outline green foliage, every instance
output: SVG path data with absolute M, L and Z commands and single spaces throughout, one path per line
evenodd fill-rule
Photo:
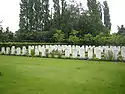
M 31 51 L 31 56 L 34 57 L 35 53 L 34 49 L 32 50 Z
M 0 28 L 0 41 L 3 42 L 9 42 L 14 40 L 14 33 L 9 30 L 9 27 L 7 27 L 5 33 L 4 31 L 2 25 Z
M 84 44 L 89 45 L 89 44 L 93 44 L 93 36 L 90 34 L 85 34 L 83 38 L 83 40 Z
M 53 50 L 51 53 L 50 53 L 52 58 L 54 58 L 56 53 L 57 52 Z
M 110 44 L 108 42 L 108 36 L 105 36 L 104 33 L 101 33 L 95 37 L 94 38 L 94 43 L 97 45 L 105 45 L 108 44 L 106 45 Z
M 69 42 L 76 44 L 79 42 L 79 38 L 76 36 L 70 35 L 69 38 Z
M 53 38 L 55 41 L 56 42 L 63 42 L 64 40 L 64 35 L 62 31 L 60 30 L 56 30 L 56 32 L 53 36 Z
M 123 58 L 121 54 L 118 55 L 118 60 L 124 62 Z
M 57 58 L 61 58 L 62 56 L 62 54 L 60 52 L 56 51 L 54 51 L 54 50 L 50 53 L 52 58 L 57 57 Z
M 78 36 L 77 38 L 79 31 L 73 30 L 70 34 L 69 38 L 69 42 L 76 44 L 80 42 L 80 38 Z

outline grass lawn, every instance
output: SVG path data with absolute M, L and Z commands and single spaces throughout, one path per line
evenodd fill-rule
M 61 59 L 41 58 L 22 57 L 10 56 L 0 56 L 0 71 L 3 75 L 0 75 L 0 94 L 125 94 L 125 64 L 123 63 L 118 63 L 98 61 L 68 60 Z

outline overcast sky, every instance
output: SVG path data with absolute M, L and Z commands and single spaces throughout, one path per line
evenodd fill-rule
M 20 6 L 19 7 L 20 0 L 0 0 L 0 21 L 3 20 L 2 26 L 5 28 L 7 27 L 11 27 L 10 28 L 11 31 L 15 31 L 18 30 L 19 26 L 18 27 L 19 23 L 19 20 Z M 110 12 L 112 25 L 112 32 L 117 32 L 117 25 L 125 24 L 124 17 L 125 19 L 125 10 L 124 12 L 125 6 L 125 0 L 107 0 L 110 8 Z M 83 3 L 87 2 L 85 1 L 87 0 L 78 0 L 76 1 L 81 1 Z M 102 2 L 104 0 L 98 0 Z

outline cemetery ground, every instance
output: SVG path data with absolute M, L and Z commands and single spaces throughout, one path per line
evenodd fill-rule
M 30 57 L 10 56 L 0 56 L 0 94 L 125 94 L 125 64 L 123 63 L 118 62 L 116 63 L 112 62 L 100 61 L 96 61 L 76 60 L 60 59 L 44 58 Z

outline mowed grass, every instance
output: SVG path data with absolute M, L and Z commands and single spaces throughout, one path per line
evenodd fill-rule
M 96 61 L 72 60 L 44 58 L 38 58 L 34 57 L 34 58 L 30 57 L 6 56 L 0 56 L 0 71 L 3 75 L 0 75 L 0 94 L 125 94 L 125 64 L 120 62 L 116 63 L 110 62 Z

